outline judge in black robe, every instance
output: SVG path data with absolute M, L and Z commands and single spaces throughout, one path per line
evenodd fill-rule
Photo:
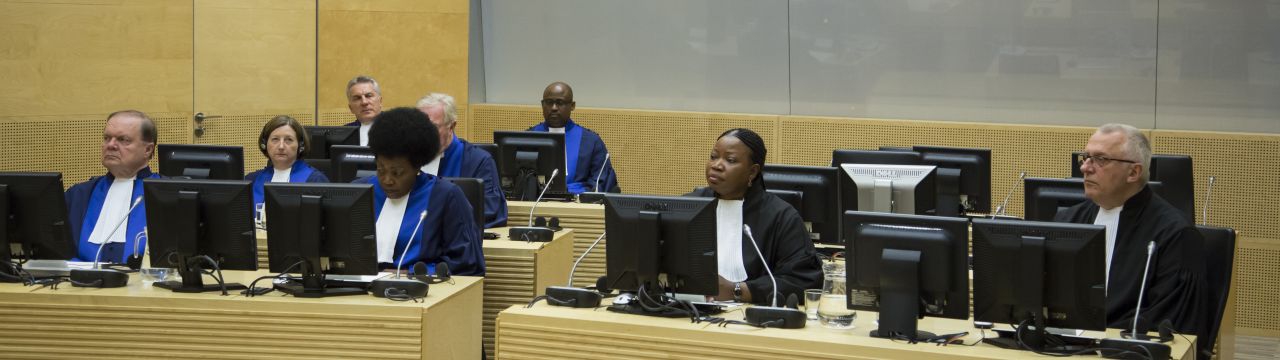
M 749 227 L 752 236 L 742 235 L 742 262 L 747 274 L 747 281 L 735 284 L 720 277 L 721 293 L 715 297 L 720 300 L 734 300 L 733 290 L 736 285 L 740 289 L 739 300 L 759 304 L 769 304 L 774 286 L 765 268 L 766 261 L 776 279 L 780 305 L 792 294 L 802 298 L 804 289 L 821 288 L 823 275 L 819 259 L 799 213 L 789 204 L 766 191 L 761 174 L 766 150 L 758 135 L 746 129 L 734 129 L 722 134 L 707 166 L 708 187 L 696 191 L 688 195 L 743 200 L 742 222 Z M 751 242 L 753 237 L 765 259 L 761 259 Z M 729 151 L 720 151 L 723 146 Z

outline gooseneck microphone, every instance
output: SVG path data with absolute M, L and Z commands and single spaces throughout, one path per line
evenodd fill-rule
M 1155 242 L 1150 240 L 1147 250 L 1148 252 L 1141 285 L 1134 316 L 1132 334 L 1131 332 L 1131 337 L 1135 339 L 1140 339 L 1141 334 L 1137 331 L 1139 320 L 1143 297 L 1145 292 L 1145 288 L 1149 273 L 1150 262 L 1153 256 L 1155 248 Z
M 533 215 L 536 208 L 539 203 L 554 180 L 555 176 L 558 174 L 559 168 L 553 170 L 553 172 L 549 178 L 532 206 L 530 211 L 529 216 L 528 226 L 533 226 Z
M 105 246 L 119 229 L 123 224 L 127 222 L 131 213 L 138 205 L 142 203 L 142 197 L 138 196 L 134 200 L 130 207 L 121 220 L 117 223 L 113 229 L 103 240 L 99 246 L 95 254 L 93 265 L 91 269 L 72 269 L 69 274 L 69 279 L 73 286 L 78 287 L 91 287 L 106 288 L 123 287 L 127 285 L 128 281 L 128 275 L 122 271 L 111 269 L 102 269 L 99 259 L 102 251 Z
M 420 231 L 428 212 L 427 210 L 423 210 L 420 214 L 418 222 L 396 264 L 396 269 L 394 279 L 377 279 L 370 282 L 369 287 L 369 291 L 373 296 L 388 298 L 393 300 L 402 301 L 412 300 L 418 298 L 425 297 L 430 286 L 425 282 L 415 279 L 401 279 L 401 270 L 404 259 L 412 245 L 414 239 Z
M 544 291 L 548 304 L 552 305 L 579 308 L 593 308 L 599 305 L 603 297 L 600 292 L 574 287 L 573 282 L 574 274 L 578 265 L 605 237 L 607 233 L 602 233 L 578 258 L 574 263 L 569 274 L 568 283 L 564 286 L 548 286 Z
M 131 213 L 143 200 L 142 196 L 135 197 L 135 198 L 130 207 L 126 212 L 120 221 L 118 221 L 110 233 L 104 238 L 102 243 L 99 246 L 95 254 L 93 265 L 93 269 L 101 269 L 100 264 L 100 255 L 105 245 L 111 242 L 110 240 L 123 224 L 127 222 Z M 137 245 L 135 241 L 135 250 Z
M 1206 194 L 1205 205 L 1203 211 L 1202 221 L 1202 225 L 1207 225 L 1209 221 L 1209 210 L 1211 203 L 1211 199 L 1212 190 L 1216 177 L 1214 176 L 1209 176 L 1208 181 L 1208 186 Z
M 597 176 L 593 190 L 597 192 L 604 192 L 600 189 L 599 184 L 605 169 L 608 165 L 609 159 L 611 154 L 606 152 L 606 157 Z
M 745 321 L 752 324 L 763 327 L 792 328 L 803 328 L 807 319 L 806 313 L 795 308 L 777 307 L 778 295 L 779 293 L 775 276 L 771 272 L 768 262 L 763 255 L 752 234 L 749 225 L 743 223 L 743 233 L 747 236 L 756 252 L 760 257 L 762 264 L 772 283 L 772 306 L 755 306 L 747 308 L 745 312 Z
M 997 208 L 992 217 L 1003 216 L 1005 212 L 1007 204 L 1010 199 L 1012 194 L 1017 189 L 1016 185 L 1009 190 L 1001 203 Z M 1019 184 L 1025 179 L 1026 174 L 1025 170 L 1019 174 Z
M 534 226 L 534 214 L 538 205 L 558 173 L 559 169 L 557 168 L 552 173 L 537 199 L 533 203 L 529 212 L 528 226 L 524 227 L 510 227 L 508 235 L 511 240 L 522 240 L 530 242 L 548 242 L 552 240 L 554 236 L 554 231 L 544 226 Z

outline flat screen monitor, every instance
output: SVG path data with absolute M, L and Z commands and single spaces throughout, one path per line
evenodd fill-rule
M 554 198 L 565 198 L 570 195 L 567 190 L 565 169 L 566 159 L 564 134 L 530 131 L 494 131 L 494 139 L 499 148 L 498 165 L 501 185 L 509 200 L 532 201 L 537 199 L 544 188 L 550 183 L 546 191 L 545 197 Z
M 225 289 L 244 289 L 241 284 L 205 284 L 202 278 L 205 271 L 222 270 L 254 271 L 258 269 L 254 220 L 252 181 L 155 179 L 145 179 L 143 183 L 148 227 L 147 235 L 151 267 L 176 268 L 182 277 L 180 281 L 156 282 L 154 286 L 178 292 L 201 292 Z
M 1024 219 L 1035 221 L 1053 221 L 1057 213 L 1067 208 L 1088 200 L 1084 191 L 1084 180 L 1079 178 L 1056 179 L 1052 178 L 1024 178 Z M 1156 194 L 1163 194 L 1163 185 L 1159 182 L 1149 182 L 1148 184 Z
M 268 183 L 264 185 L 268 237 L 271 241 L 268 250 L 270 272 L 276 273 L 302 273 L 301 284 L 276 285 L 278 289 L 297 297 L 316 297 L 365 294 L 362 288 L 328 287 L 325 281 L 325 274 L 346 275 L 373 275 L 378 272 L 373 194 L 373 184 Z
M 718 292 L 716 206 L 713 198 L 609 194 L 605 194 L 605 231 L 609 236 L 606 256 L 608 288 L 626 291 L 644 291 L 654 295 L 660 292 L 674 292 L 715 296 Z
M 74 258 L 76 251 L 76 243 L 71 237 L 68 221 L 68 213 L 63 193 L 62 174 L 54 172 L 0 172 L 0 282 L 18 281 L 16 267 L 10 266 L 9 261 L 36 259 L 67 260 Z
M 160 174 L 169 177 L 180 177 L 194 179 L 229 180 L 242 180 L 244 176 L 244 159 L 243 148 L 239 146 L 206 145 L 168 144 L 158 144 Z
M 924 165 L 921 155 L 917 152 L 906 150 L 901 151 L 896 149 L 883 151 L 871 150 L 847 149 L 838 149 L 833 151 L 832 160 L 832 167 L 838 167 L 843 164 L 849 163 L 866 164 L 903 165 Z
M 840 170 L 834 167 L 787 165 L 766 164 L 763 170 L 765 187 L 770 190 L 787 190 L 799 192 L 801 196 L 799 211 L 812 240 L 820 243 L 839 244 L 839 234 L 840 212 L 838 179 Z
M 453 184 L 458 186 L 462 191 L 472 208 L 477 227 L 477 229 L 483 230 L 485 226 L 485 206 L 484 186 L 483 179 L 476 178 L 444 177 L 440 180 L 448 181 Z
M 846 262 L 847 285 L 846 292 L 848 309 L 879 311 L 879 328 L 871 331 L 871 335 L 877 337 L 919 339 L 933 337 L 930 333 L 917 331 L 917 319 L 927 316 L 960 319 L 967 319 L 969 315 L 968 222 L 965 218 L 850 211 L 844 214 L 847 243 L 846 254 L 853 260 Z
M 335 145 L 330 147 L 332 156 L 329 175 L 332 175 L 331 182 L 338 183 L 349 183 L 357 179 L 368 177 L 376 175 L 376 157 L 370 148 L 364 146 L 344 145 Z
M 1192 157 L 1186 155 L 1162 154 L 1153 154 L 1149 180 L 1161 182 L 1165 190 L 1159 195 L 1184 214 L 1189 222 L 1195 222 L 1195 195 L 1193 165 Z M 1082 163 L 1083 152 L 1072 152 L 1072 178 L 1079 178 L 1084 177 L 1080 168 Z
M 1093 330 L 1104 330 L 1106 323 L 1105 227 L 1100 225 L 1008 220 L 974 219 L 972 224 L 973 260 L 973 296 L 975 321 L 1012 324 L 1019 327 L 1023 344 L 1037 350 L 1060 351 L 1050 346 L 1054 341 L 1046 341 L 1045 327 Z M 994 342 L 1015 348 L 1025 348 L 1002 338 Z
M 937 166 L 941 169 L 949 169 L 958 171 L 958 202 L 962 213 L 989 213 L 991 209 L 991 149 L 945 147 L 939 146 L 922 146 L 916 145 L 912 150 L 921 154 L 922 163 Z
M 843 210 L 868 211 L 909 214 L 930 214 L 934 211 L 936 203 L 936 167 L 928 165 L 900 165 L 854 164 L 847 163 L 839 166 L 854 186 L 840 189 Z
M 312 143 L 308 145 L 310 149 L 306 157 L 308 159 L 328 159 L 332 158 L 330 150 L 333 145 L 340 145 L 359 146 L 359 126 L 304 126 Z

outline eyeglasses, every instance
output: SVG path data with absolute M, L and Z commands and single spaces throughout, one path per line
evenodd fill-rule
M 1132 164 L 1136 164 L 1136 161 L 1127 160 L 1123 159 L 1109 158 L 1101 155 L 1080 154 L 1080 163 L 1083 164 L 1090 162 L 1099 167 L 1105 167 L 1109 162 L 1114 161 Z
M 541 101 L 542 105 L 547 106 L 551 106 L 564 107 L 571 102 L 566 101 L 562 99 L 545 99 Z

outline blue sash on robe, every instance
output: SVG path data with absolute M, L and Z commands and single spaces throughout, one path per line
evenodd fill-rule
M 405 252 L 405 248 L 411 240 L 409 236 L 414 236 L 414 240 L 409 248 L 408 253 L 405 257 L 403 266 L 410 267 L 413 262 L 421 258 L 423 253 L 425 234 L 429 231 L 424 220 L 423 227 L 414 235 L 414 231 L 419 222 L 419 217 L 425 209 L 429 209 L 429 199 L 437 178 L 422 171 L 417 176 L 414 187 L 410 192 L 408 202 L 396 240 L 391 266 L 395 266 Z M 387 197 L 376 176 L 371 180 L 374 185 L 375 214 L 380 215 Z
M 584 129 L 576 124 L 571 119 L 566 121 L 565 130 L 565 147 L 566 159 L 565 172 L 566 186 L 569 192 L 575 194 L 586 191 L 585 183 L 575 182 L 576 168 L 579 158 L 579 151 Z M 534 127 L 534 131 L 549 131 L 549 128 L 544 121 Z
M 91 236 L 101 213 L 109 188 L 116 178 L 109 174 L 98 179 L 93 189 L 81 227 L 80 237 L 78 241 L 76 261 L 95 261 L 94 257 L 98 252 L 100 245 L 88 242 Z M 136 237 L 142 242 L 138 246 L 139 252 L 145 252 L 146 240 L 145 236 L 138 238 L 138 234 L 144 233 L 146 226 L 146 218 L 145 201 L 136 207 L 128 215 L 127 224 L 117 231 L 124 232 L 125 242 L 122 247 L 119 243 L 109 243 L 103 248 L 99 260 L 105 262 L 124 263 L 128 255 L 132 254 Z M 135 199 L 143 195 L 143 178 L 159 178 L 158 174 L 143 175 L 146 172 L 140 171 L 133 184 L 133 190 L 128 201 L 130 206 Z M 105 225 L 114 227 L 121 219 L 110 219 Z
M 263 185 L 270 182 L 274 175 L 274 168 L 269 161 L 264 170 L 260 171 L 254 180 L 252 185 L 254 204 L 260 204 L 264 202 L 264 191 Z M 293 164 L 290 171 L 289 183 L 305 183 L 315 170 L 304 161 L 298 158 Z
M 437 176 L 442 177 L 461 177 L 461 171 L 463 163 L 463 157 L 465 144 L 461 143 L 454 133 L 451 144 L 444 152 L 439 168 L 437 171 Z

